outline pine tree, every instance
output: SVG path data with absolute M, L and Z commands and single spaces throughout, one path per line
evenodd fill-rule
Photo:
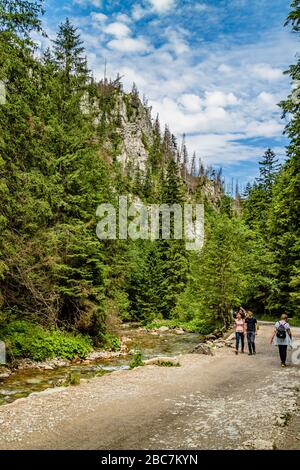
M 88 77 L 88 73 L 86 57 L 83 55 L 84 51 L 83 42 L 80 38 L 77 28 L 73 26 L 68 18 L 67 18 L 64 23 L 60 24 L 56 39 L 53 41 L 54 47 L 54 59 L 58 68 L 62 73 L 66 86 L 64 91 L 70 94 L 75 84 L 78 86 L 86 83 Z M 71 79 L 76 76 L 76 81 Z
M 297 63 L 289 68 L 288 72 L 296 86 L 292 94 L 281 105 L 284 117 L 291 117 L 286 127 L 286 133 L 290 139 L 290 143 L 287 152 L 288 157 L 275 183 L 273 190 L 273 197 L 269 223 L 272 247 L 276 253 L 277 275 L 280 285 L 280 292 L 275 307 L 300 316 L 300 310 L 297 291 L 299 284 L 300 244 L 300 227 L 299 223 L 300 217 L 300 136 L 299 132 L 300 126 L 300 102 L 298 98 L 298 85 L 300 78 L 300 58 Z M 286 24 L 291 24 L 293 31 L 299 35 L 300 13 L 300 0 L 295 0 L 292 4 L 292 10 L 288 17 Z
M 167 173 L 166 178 L 163 184 L 162 202 L 167 204 L 171 204 L 180 203 L 183 201 L 183 187 L 181 178 L 178 175 L 178 168 L 176 163 L 174 159 L 170 159 L 167 168 Z
M 257 180 L 258 184 L 262 186 L 263 189 L 266 193 L 266 197 L 271 200 L 271 194 L 274 183 L 276 179 L 276 175 L 277 175 L 280 168 L 278 161 L 274 152 L 269 148 L 265 153 L 263 159 L 259 162 L 260 168 L 260 175 Z

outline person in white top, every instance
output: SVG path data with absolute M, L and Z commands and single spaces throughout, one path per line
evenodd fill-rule
M 271 344 L 278 346 L 281 363 L 281 367 L 286 367 L 287 350 L 288 346 L 292 346 L 292 333 L 288 322 L 288 318 L 286 314 L 282 314 L 280 320 L 276 322 L 273 333 L 271 339 Z
M 239 348 L 239 344 L 241 341 L 241 352 L 244 353 L 244 347 L 245 327 L 245 321 L 242 317 L 240 310 L 237 314 L 235 321 L 235 325 L 236 345 L 236 349 L 235 353 L 238 354 Z

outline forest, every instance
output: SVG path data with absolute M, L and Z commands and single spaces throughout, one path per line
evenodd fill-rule
M 154 321 L 205 334 L 228 327 L 232 321 L 232 312 L 241 305 L 252 310 L 259 317 L 274 317 L 285 312 L 296 325 L 300 318 L 300 104 L 296 91 L 300 81 L 300 58 L 286 71 L 295 89 L 280 105 L 286 124 L 285 133 L 289 140 L 285 161 L 280 164 L 273 150 L 268 148 L 260 157 L 258 178 L 241 194 L 230 196 L 226 192 L 221 170 L 205 166 L 189 155 L 185 139 L 179 142 L 168 127 L 163 128 L 158 117 L 153 117 L 146 100 L 141 98 L 135 84 L 129 94 L 124 91 L 121 78 L 95 80 L 87 62 L 84 44 L 76 28 L 68 18 L 58 26 L 56 38 L 47 50 L 41 52 L 32 38 L 35 33 L 44 34 L 42 24 L 43 2 L 23 0 L 0 0 L 0 81 L 5 87 L 5 99 L 0 106 L 0 339 L 6 342 L 10 358 L 30 357 L 37 360 L 54 357 L 84 357 L 92 347 L 117 348 L 119 340 L 114 334 L 114 323 L 134 321 L 150 327 Z M 117 204 L 119 195 L 148 204 L 203 203 L 205 208 L 205 244 L 201 251 L 187 251 L 184 240 L 99 240 L 96 235 L 96 209 L 102 203 Z M 146 158 L 137 158 L 128 154 L 121 158 L 128 129 L 141 130 L 139 140 Z M 300 0 L 294 0 L 286 24 L 297 35 L 300 31 Z

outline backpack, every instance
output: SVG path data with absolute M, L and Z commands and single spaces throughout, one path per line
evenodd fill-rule
M 276 334 L 277 338 L 281 339 L 285 339 L 286 337 L 286 330 L 284 324 L 279 323 L 279 327 L 278 325 Z

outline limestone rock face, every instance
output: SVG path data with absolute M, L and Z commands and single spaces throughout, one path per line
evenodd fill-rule
M 122 124 L 119 130 L 120 136 L 122 140 L 121 150 L 116 159 L 124 166 L 131 162 L 134 166 L 138 166 L 141 170 L 145 170 L 145 167 L 148 156 L 148 152 L 147 147 L 153 143 L 153 135 L 152 124 L 149 110 L 140 103 L 135 108 L 131 103 L 126 105 L 126 100 L 128 100 L 128 94 L 125 98 L 121 96 L 118 102 L 118 111 Z

